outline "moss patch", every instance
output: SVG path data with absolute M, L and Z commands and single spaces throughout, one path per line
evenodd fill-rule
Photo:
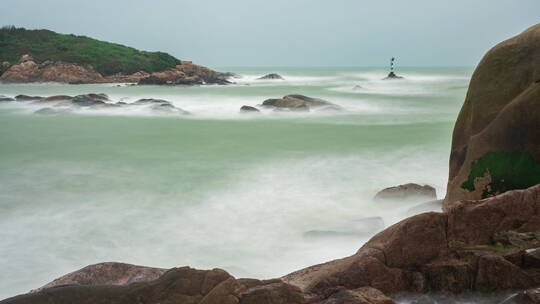
M 493 196 L 510 190 L 521 189 L 525 189 L 540 183 L 540 162 L 534 159 L 531 154 L 519 152 L 489 152 L 484 155 L 472 163 L 471 170 L 467 180 L 460 186 L 464 189 L 471 191 L 476 190 L 474 184 L 475 178 L 480 178 L 488 174 L 491 178 L 491 183 L 483 189 L 482 198 Z

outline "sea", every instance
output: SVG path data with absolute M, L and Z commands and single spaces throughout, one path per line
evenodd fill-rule
M 437 208 L 422 201 L 373 201 L 374 194 L 385 188 L 407 183 L 426 184 L 436 188 L 438 200 L 445 195 L 452 130 L 463 101 L 473 69 L 469 67 L 451 68 L 399 68 L 397 72 L 403 79 L 382 80 L 389 72 L 384 68 L 228 68 L 216 69 L 238 73 L 233 85 L 177 86 L 137 86 L 126 84 L 0 84 L 0 95 L 12 97 L 19 94 L 44 96 L 106 93 L 112 101 L 130 103 L 142 98 L 164 99 L 191 114 L 187 115 L 156 112 L 147 106 L 66 108 L 65 104 L 34 102 L 1 102 L 0 110 L 0 299 L 27 292 L 68 273 L 90 264 L 111 261 L 166 268 L 187 266 L 203 269 L 223 268 L 236 277 L 275 278 L 302 268 L 353 254 L 377 232 L 413 214 Z M 300 94 L 325 99 L 343 108 L 299 112 L 277 111 L 263 107 L 259 113 L 240 113 L 241 105 L 258 106 L 266 99 L 282 97 L 289 94 Z M 285 80 L 257 80 L 267 73 L 279 73 Z M 50 115 L 34 113 L 46 107 L 63 110 Z

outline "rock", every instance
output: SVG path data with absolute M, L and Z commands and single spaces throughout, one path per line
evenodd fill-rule
M 351 89 L 355 90 L 359 90 L 363 89 L 363 87 L 359 85 L 356 85 Z
M 19 95 L 18 95 L 14 98 L 18 101 L 34 101 L 43 99 L 43 97 L 37 96 Z
M 472 75 L 468 92 L 454 128 L 450 161 L 449 179 L 445 201 L 445 209 L 449 207 L 461 199 L 474 200 L 490 197 L 514 189 L 525 189 L 540 182 L 540 108 L 538 104 L 540 97 L 540 23 L 516 36 L 496 45 L 483 58 Z
M 272 74 L 268 74 L 259 78 L 256 79 L 260 80 L 284 80 L 284 78 L 278 74 L 274 73 L 270 73 Z
M 261 111 L 256 108 L 251 106 L 249 106 L 245 105 L 240 108 L 240 112 L 245 113 L 250 113 L 259 112 Z
M 382 190 L 375 195 L 374 199 L 379 201 L 384 200 L 436 200 L 436 190 L 432 187 L 428 185 L 421 186 L 420 185 L 412 183 L 386 188 Z
M 60 101 L 64 101 L 71 100 L 73 97 L 65 95 L 56 95 L 54 96 L 50 96 L 45 98 L 40 101 L 45 102 L 49 102 Z
M 383 80 L 394 79 L 403 79 L 404 77 L 396 75 L 393 71 L 389 73 L 388 76 L 383 79 Z
M 87 266 L 83 268 L 63 276 L 37 289 L 30 291 L 33 293 L 52 287 L 68 285 L 89 285 L 93 286 L 98 285 L 125 285 L 137 282 L 143 282 L 155 280 L 165 273 L 167 269 L 147 267 L 121 263 L 111 262 L 106 262 Z
M 151 76 L 146 77 L 139 80 L 138 83 L 140 85 L 163 85 L 167 83 L 168 82 L 164 79 L 156 76 L 151 75 Z
M 386 296 L 380 291 L 374 288 L 368 287 L 363 287 L 353 290 L 343 289 L 337 292 L 325 300 L 315 303 L 318 304 L 395 304 L 395 302 L 391 299 Z
M 91 94 L 78 95 L 72 98 L 71 101 L 74 105 L 86 107 L 88 106 L 105 105 L 105 101 L 109 100 L 108 96 L 104 94 L 95 94 L 91 93 Z
M 298 94 L 292 94 L 280 98 L 268 99 L 263 102 L 262 106 L 268 107 L 285 108 L 291 110 L 296 110 L 309 111 L 310 108 L 314 107 L 329 106 L 333 106 L 333 104 L 325 100 L 317 98 L 314 98 Z
M 242 287 L 228 280 L 233 279 L 229 274 L 222 270 L 218 269 L 204 271 L 186 267 L 170 269 L 154 281 L 138 282 L 126 285 L 97 285 L 93 286 L 69 285 L 59 286 L 42 290 L 34 293 L 19 296 L 0 301 L 3 304 L 58 303 L 56 304 L 71 303 L 87 304 L 104 303 L 128 304 L 137 303 L 171 303 L 194 304 L 200 303 L 207 304 L 221 303 L 228 304 L 238 303 L 237 295 L 241 291 Z
M 23 63 L 28 61 L 32 61 L 34 60 L 33 57 L 28 54 L 25 54 L 21 56 L 19 60 L 19 63 Z

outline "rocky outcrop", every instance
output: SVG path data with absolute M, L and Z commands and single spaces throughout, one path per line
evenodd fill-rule
M 523 263 L 528 250 L 540 248 L 539 240 L 529 234 L 537 235 L 540 228 L 540 185 L 524 190 L 517 190 L 484 200 L 476 201 L 461 201 L 452 206 L 447 213 L 430 212 L 408 218 L 388 228 L 371 239 L 353 256 L 300 270 L 283 277 L 284 281 L 301 288 L 310 298 L 327 297 L 338 288 L 354 289 L 366 286 L 374 287 L 387 294 L 392 294 L 406 291 L 419 293 L 434 292 L 448 292 L 457 293 L 475 291 L 488 292 L 515 289 L 524 289 L 540 285 L 540 269 L 533 263 Z M 501 242 L 501 235 L 509 234 L 519 239 L 521 243 Z
M 375 195 L 374 200 L 380 201 L 387 200 L 395 201 L 410 200 L 426 200 L 424 201 L 436 200 L 436 189 L 428 185 L 421 186 L 420 184 L 409 183 L 393 187 L 386 188 L 380 191 Z
M 309 97 L 304 95 L 296 94 L 290 94 L 292 95 L 287 95 L 281 98 L 268 99 L 264 101 L 262 105 L 266 107 L 273 107 L 279 109 L 287 109 L 297 111 L 308 111 L 312 108 L 327 106 L 337 106 L 328 101 L 318 98 Z
M 151 73 L 141 71 L 131 74 L 123 74 L 103 75 L 96 71 L 89 65 L 83 66 L 71 63 L 47 61 L 40 63 L 35 62 L 29 55 L 23 55 L 19 63 L 8 67 L 4 67 L 3 73 L 0 73 L 0 82 L 13 83 L 52 82 L 58 82 L 74 84 L 93 83 L 129 83 L 152 84 L 180 84 L 184 85 L 203 84 L 229 84 L 228 75 L 214 71 L 208 68 L 194 64 L 188 61 L 184 61 L 176 67 L 159 72 Z
M 271 73 L 261 77 L 257 78 L 259 80 L 284 80 L 284 78 L 280 75 L 275 73 Z
M 456 122 L 453 134 L 449 178 L 445 203 L 446 209 L 460 199 L 478 199 L 490 197 L 509 190 L 526 188 L 540 182 L 540 106 L 540 23 L 528 29 L 520 34 L 493 47 L 483 58 L 473 74 L 465 101 Z

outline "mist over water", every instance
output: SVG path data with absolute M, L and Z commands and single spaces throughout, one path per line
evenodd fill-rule
M 115 261 L 166 268 L 187 265 L 198 268 L 223 268 L 240 277 L 270 278 L 280 276 L 303 267 L 353 254 L 377 231 L 406 217 L 409 209 L 422 202 L 372 202 L 373 195 L 383 188 L 411 182 L 435 186 L 440 199 L 445 193 L 452 128 L 464 98 L 471 70 L 457 68 L 399 69 L 407 79 L 384 81 L 385 69 L 231 69 L 244 76 L 235 85 L 188 87 L 36 84 L 30 85 L 0 85 L 0 95 L 13 96 L 20 94 L 46 96 L 64 94 L 107 93 L 113 101 L 134 101 L 140 98 L 157 98 L 169 100 L 176 106 L 192 113 L 188 116 L 155 114 L 146 107 L 99 109 L 79 109 L 58 115 L 44 116 L 32 113 L 44 105 L 27 103 L 0 103 L 0 283 L 0 299 L 39 287 L 59 276 L 93 263 Z M 265 110 L 259 115 L 239 114 L 240 106 L 261 104 L 264 100 L 295 93 L 326 99 L 345 108 L 342 112 L 283 113 Z M 380 217 L 385 225 L 367 233 L 306 237 L 308 231 L 358 232 L 364 229 L 362 219 Z M 286 81 L 255 79 L 272 71 L 281 74 Z

